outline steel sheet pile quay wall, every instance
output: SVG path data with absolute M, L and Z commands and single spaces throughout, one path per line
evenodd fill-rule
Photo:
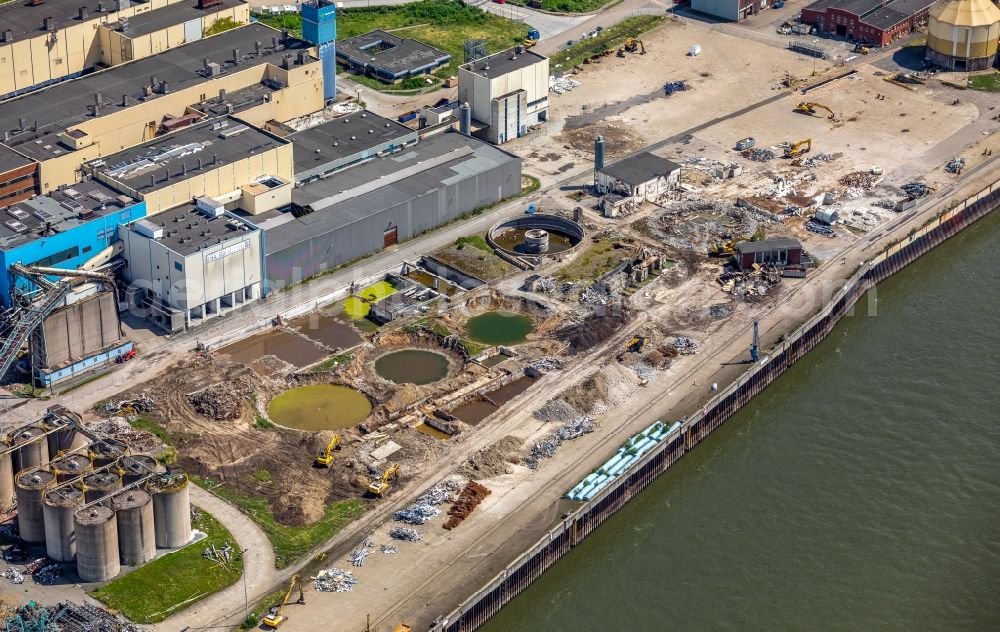
M 78 510 L 75 514 L 75 529 L 77 548 L 77 571 L 82 580 L 90 582 L 99 582 L 108 581 L 120 573 L 118 536 L 114 510 L 104 506 L 96 505 Z
M 44 530 L 47 555 L 55 561 L 64 562 L 72 561 L 76 554 L 76 547 L 74 515 L 84 502 L 84 494 L 79 488 L 65 486 L 43 493 L 43 510 Z
M 44 489 L 55 482 L 55 474 L 45 470 L 23 471 L 16 478 L 16 497 L 18 509 L 17 518 L 20 537 L 27 543 L 42 543 L 45 539 L 43 512 L 43 501 L 42 494 Z
M 155 531 L 156 548 L 178 548 L 188 543 L 191 539 L 190 492 L 187 475 L 179 474 L 150 480 L 147 488 L 152 496 Z
M 716 396 L 698 413 L 683 421 L 679 432 L 670 436 L 644 455 L 611 484 L 563 519 L 562 523 L 548 532 L 535 546 L 515 560 L 490 582 L 430 628 L 434 632 L 471 632 L 479 627 L 542 574 L 555 561 L 569 551 L 637 494 L 786 370 L 823 340 L 835 325 L 868 290 L 1000 206 L 1000 179 L 963 203 L 944 213 L 892 246 L 859 269 L 823 310 L 790 335 L 780 348 Z
M 92 467 L 91 460 L 85 452 L 84 454 L 74 454 L 62 457 L 51 461 L 49 465 L 49 469 L 56 474 L 57 482 L 62 482 L 71 480 L 87 474 L 91 471 Z
M 14 445 L 18 447 L 16 454 L 15 465 L 19 471 L 34 467 L 45 465 L 49 460 L 48 442 L 44 435 L 46 430 L 36 426 L 20 429 L 14 436 L 13 441 Z
M 134 483 L 157 471 L 157 461 L 151 456 L 143 454 L 137 455 L 131 455 L 122 457 L 118 463 L 118 467 L 123 473 L 125 486 Z
M 87 476 L 83 479 L 83 483 L 85 495 L 85 502 L 90 503 L 98 500 L 122 488 L 122 477 L 117 471 L 105 470 L 104 471 L 96 472 Z
M 151 496 L 145 491 L 138 489 L 130 489 L 112 498 L 112 505 L 116 513 L 120 560 L 121 564 L 133 566 L 140 565 L 155 558 L 156 545 L 153 506 Z

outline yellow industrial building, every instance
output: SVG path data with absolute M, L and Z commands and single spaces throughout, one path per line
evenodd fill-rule
M 0 132 L 3 146 L 39 163 L 38 188 L 43 194 L 80 180 L 82 164 L 152 140 L 158 135 L 207 118 L 234 113 L 250 124 L 263 127 L 268 121 L 284 122 L 324 108 L 322 71 L 314 46 L 293 38 L 282 39 L 282 33 L 257 22 L 149 57 L 0 102 Z
M 930 9 L 926 53 L 926 60 L 950 70 L 962 71 L 985 70 L 996 64 L 1000 39 L 1000 9 L 990 0 L 941 0 Z
M 0 98 L 10 97 L 100 68 L 104 68 L 156 54 L 177 46 L 201 39 L 219 19 L 228 19 L 237 24 L 249 24 L 250 7 L 241 0 L 148 0 L 140 3 L 129 0 L 106 0 L 102 2 L 81 4 L 80 0 L 28 0 L 0 4 Z

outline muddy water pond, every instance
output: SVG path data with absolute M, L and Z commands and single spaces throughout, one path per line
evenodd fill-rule
M 495 311 L 484 313 L 469 319 L 466 324 L 470 337 L 477 342 L 494 345 L 509 345 L 523 342 L 534 327 L 532 319 L 525 315 L 501 311 Z
M 310 431 L 341 429 L 356 425 L 368 417 L 372 410 L 372 406 L 367 397 L 358 391 L 347 386 L 327 384 L 316 384 L 294 388 L 279 395 L 272 399 L 268 406 L 268 415 L 275 422 L 287 427 Z
M 271 355 L 298 368 L 304 367 L 319 361 L 327 355 L 326 351 L 305 338 L 280 329 L 276 329 L 254 335 L 220 349 L 219 353 L 225 354 L 234 360 L 252 366 L 257 373 L 264 375 L 272 373 L 274 369 L 273 362 L 262 361 L 262 357 Z
M 452 436 L 444 432 L 425 423 L 422 423 L 415 426 L 415 430 L 439 440 L 448 440 Z
M 450 414 L 464 422 L 473 425 L 477 425 L 496 410 L 498 410 L 498 406 L 485 399 L 477 397 L 449 411 Z
M 534 383 L 534 379 L 524 376 L 507 384 L 485 394 L 488 399 L 498 405 L 504 404 L 523 392 Z
M 352 348 L 361 342 L 361 337 L 354 329 L 347 324 L 334 317 L 320 313 L 315 313 L 298 317 L 289 323 L 292 328 L 309 338 L 318 342 L 332 349 L 341 350 Z
M 443 354 L 431 351 L 415 349 L 406 349 L 386 354 L 376 359 L 375 364 L 375 370 L 378 375 L 383 378 L 399 384 L 408 383 L 419 385 L 435 382 L 447 376 L 449 368 L 449 360 Z

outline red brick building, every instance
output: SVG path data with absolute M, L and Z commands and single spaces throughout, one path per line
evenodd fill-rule
M 819 0 L 801 10 L 801 22 L 815 26 L 819 32 L 875 46 L 884 46 L 909 33 L 917 27 L 926 23 L 929 9 L 934 4 L 934 0 Z
M 38 169 L 38 163 L 23 156 L 5 146 L 0 145 L 0 209 L 33 196 L 39 192 Z
M 802 257 L 802 247 L 799 241 L 791 238 L 773 238 L 760 241 L 747 241 L 739 242 L 736 246 L 736 260 L 738 268 L 742 271 L 751 269 L 754 263 L 762 265 L 774 265 L 780 267 L 800 264 Z

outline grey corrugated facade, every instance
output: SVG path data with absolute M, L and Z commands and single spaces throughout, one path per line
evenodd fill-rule
M 521 191 L 521 159 L 480 141 L 455 134 L 444 134 L 417 144 L 412 151 L 427 150 L 422 158 L 453 151 L 457 145 L 473 147 L 474 153 L 431 167 L 425 171 L 295 219 L 285 219 L 269 229 L 263 221 L 266 258 L 265 264 L 269 290 L 275 290 L 385 248 L 387 231 L 395 229 L 397 241 L 403 241 L 458 218 L 464 213 L 494 204 Z M 367 178 L 378 179 L 379 162 L 386 169 L 399 169 L 398 156 L 379 159 L 343 173 L 350 174 L 359 181 Z M 303 193 L 297 206 L 306 207 L 306 200 L 315 200 L 316 194 Z

